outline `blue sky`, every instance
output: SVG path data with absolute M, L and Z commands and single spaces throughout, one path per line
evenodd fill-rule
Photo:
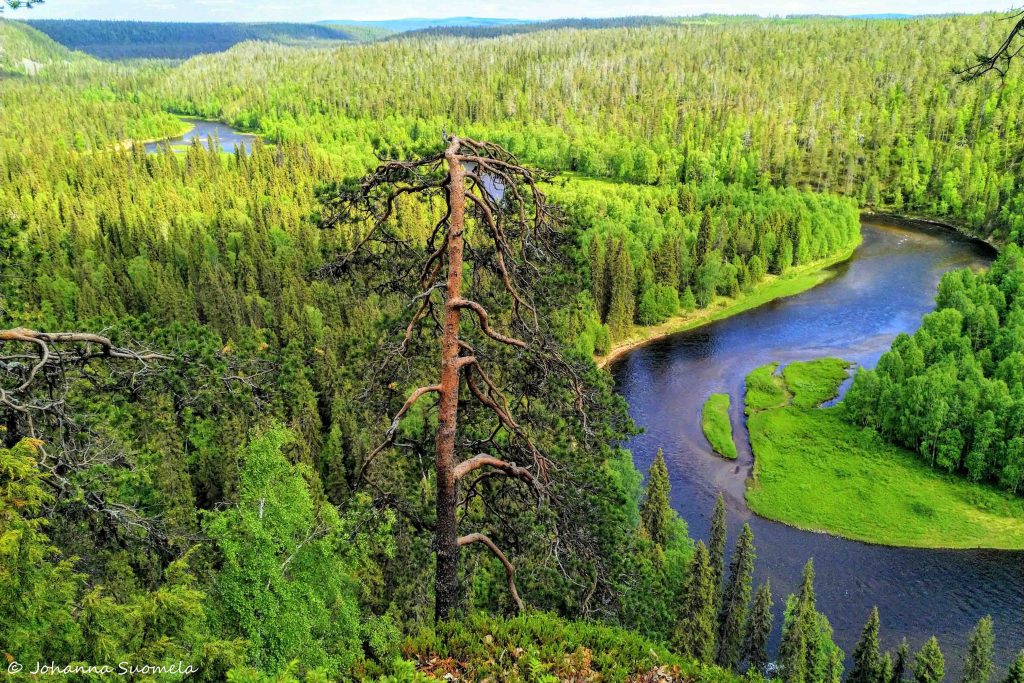
M 631 15 L 682 15 L 706 13 L 736 14 L 747 13 L 782 15 L 786 14 L 941 13 L 953 12 L 1004 11 L 1010 7 L 1014 0 L 844 0 L 826 3 L 803 0 L 736 0 L 732 2 L 715 2 L 711 0 L 598 0 L 522 0 L 512 3 L 505 0 L 413 0 L 398 1 L 380 0 L 47 0 L 45 4 L 32 9 L 6 13 L 11 18 L 86 18 L 197 21 L 314 21 L 332 19 L 391 19 L 416 17 L 465 16 L 508 17 L 542 19 L 585 16 L 600 17 Z

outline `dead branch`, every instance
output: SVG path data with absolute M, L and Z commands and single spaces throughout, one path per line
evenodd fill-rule
M 511 596 L 517 607 L 517 610 L 521 613 L 525 611 L 525 606 L 519 595 L 515 582 L 515 568 L 504 554 L 490 538 L 483 534 L 479 533 L 472 533 L 458 538 L 458 546 L 460 547 L 474 543 L 482 543 L 495 555 L 503 565 L 506 571 L 509 591 Z
M 1024 41 L 1017 45 L 1017 39 L 1024 29 L 1024 10 L 1017 10 L 1004 19 L 1015 23 L 998 47 L 991 54 L 977 53 L 975 62 L 963 68 L 956 70 L 955 74 L 965 82 L 970 82 L 980 79 L 989 73 L 994 72 L 1004 80 L 1013 60 L 1019 56 L 1024 47 Z

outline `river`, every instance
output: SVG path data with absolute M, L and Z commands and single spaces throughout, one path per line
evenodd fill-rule
M 148 153 L 154 153 L 166 147 L 179 151 L 187 148 L 195 138 L 205 147 L 211 139 L 216 139 L 222 151 L 229 152 L 234 152 L 236 146 L 241 146 L 246 153 L 250 153 L 256 136 L 240 132 L 225 124 L 218 122 L 187 118 L 182 118 L 184 122 L 194 126 L 182 136 L 162 140 L 147 142 L 144 149 Z
M 752 524 L 758 554 L 755 584 L 770 576 L 777 606 L 774 641 L 778 644 L 783 599 L 797 588 L 805 560 L 814 558 L 818 607 L 831 619 L 837 643 L 850 655 L 873 604 L 880 608 L 883 646 L 894 650 L 905 635 L 914 651 L 931 635 L 937 635 L 947 661 L 947 678 L 960 672 L 967 635 L 981 617 L 992 614 L 996 633 L 997 664 L 1004 668 L 1024 643 L 1024 553 L 977 550 L 946 551 L 882 547 L 796 529 L 752 515 L 746 505 L 743 490 L 753 462 L 743 416 L 743 379 L 751 369 L 766 363 L 838 356 L 871 368 L 898 333 L 916 330 L 923 314 L 931 310 L 940 274 L 957 267 L 984 267 L 995 254 L 988 246 L 938 227 L 901 227 L 866 220 L 862 226 L 864 241 L 851 260 L 834 267 L 836 277 L 813 289 L 712 324 L 651 342 L 619 358 L 609 367 L 634 419 L 645 431 L 629 442 L 637 467 L 646 472 L 658 448 L 663 448 L 670 472 L 673 506 L 687 520 L 692 537 L 707 539 L 715 496 L 723 491 L 729 510 L 730 549 L 743 522 Z M 732 463 L 713 455 L 700 428 L 700 410 L 707 395 L 724 391 L 732 396 L 731 418 L 740 456 Z

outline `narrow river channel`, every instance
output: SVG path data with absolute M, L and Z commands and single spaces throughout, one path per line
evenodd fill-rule
M 707 539 L 715 496 L 721 491 L 726 495 L 730 519 L 730 549 L 743 522 L 751 522 L 758 553 L 756 583 L 770 577 L 778 608 L 774 637 L 777 644 L 783 599 L 797 587 L 805 560 L 814 558 L 818 608 L 830 617 L 838 643 L 849 655 L 872 606 L 877 604 L 882 618 L 882 646 L 894 649 L 905 635 L 914 651 L 932 634 L 937 636 L 947 659 L 947 676 L 959 674 L 967 635 L 981 616 L 993 615 L 997 637 L 997 663 L 1002 669 L 1024 644 L 1024 553 L 980 550 L 954 551 L 905 549 L 876 546 L 799 530 L 754 516 L 745 505 L 744 490 L 752 460 L 742 412 L 744 376 L 763 363 L 837 356 L 871 367 L 898 333 L 916 330 L 923 314 L 932 309 L 937 283 L 943 271 L 967 266 L 984 267 L 995 255 L 989 247 L 943 229 L 925 226 L 906 228 L 867 220 L 863 225 L 864 242 L 851 260 L 835 267 L 836 277 L 815 289 L 695 330 L 664 338 L 633 350 L 610 366 L 618 388 L 628 402 L 632 417 L 645 431 L 630 442 L 637 467 L 646 472 L 659 446 L 664 449 L 671 476 L 673 505 L 688 522 L 693 537 Z M 701 431 L 699 413 L 707 395 L 727 391 L 732 397 L 732 420 L 740 457 L 730 463 L 713 455 Z

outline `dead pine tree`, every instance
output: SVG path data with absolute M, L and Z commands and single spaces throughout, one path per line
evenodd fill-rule
M 460 486 L 469 491 L 484 477 L 506 477 L 521 482 L 532 495 L 544 498 L 550 462 L 535 445 L 527 427 L 516 420 L 511 402 L 484 366 L 484 355 L 471 342 L 512 349 L 547 371 L 568 377 L 581 416 L 584 396 L 573 371 L 542 334 L 530 287 L 552 255 L 557 221 L 539 186 L 543 175 L 520 164 L 514 156 L 496 144 L 459 137 L 445 137 L 445 150 L 414 160 L 385 162 L 357 184 L 328 189 L 322 197 L 325 211 L 322 227 L 348 226 L 354 231 L 365 230 L 352 238 L 355 246 L 336 262 L 323 269 L 320 275 L 337 278 L 360 261 L 384 280 L 377 289 L 401 283 L 411 298 L 410 315 L 401 340 L 383 364 L 406 357 L 414 340 L 425 334 L 440 346 L 434 381 L 410 391 L 387 429 L 383 442 L 363 462 L 361 477 L 376 457 L 394 445 L 400 422 L 418 402 L 435 398 L 437 423 L 434 444 L 436 514 L 433 525 L 435 557 L 435 618 L 442 621 L 452 616 L 461 599 L 458 577 L 459 548 L 477 543 L 487 548 L 505 567 L 510 595 L 519 610 L 524 606 L 516 588 L 514 565 L 490 537 L 478 531 L 460 534 Z M 443 213 L 424 242 L 402 235 L 395 205 L 403 195 L 417 195 L 428 201 L 443 201 Z M 494 432 L 477 452 L 460 452 L 460 400 L 474 402 L 494 419 Z M 501 302 L 505 331 L 496 330 L 495 311 L 466 296 L 471 284 L 463 281 L 468 270 L 477 283 L 483 277 Z

